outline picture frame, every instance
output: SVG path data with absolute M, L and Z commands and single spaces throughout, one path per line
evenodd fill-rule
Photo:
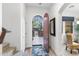
M 56 36 L 55 29 L 55 16 L 54 18 L 50 20 L 50 35 Z

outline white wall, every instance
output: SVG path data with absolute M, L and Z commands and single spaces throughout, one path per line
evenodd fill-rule
M 50 19 L 54 18 L 55 16 L 56 20 L 55 18 L 56 24 L 56 36 L 51 36 L 50 34 L 50 39 L 49 42 L 50 40 L 50 45 L 53 50 L 55 51 L 56 55 L 63 55 L 62 42 L 62 19 L 60 17 L 61 15 L 59 13 L 60 10 L 63 5 L 63 3 L 59 4 L 61 3 L 55 3 L 55 4 L 51 6 L 50 13 Z
M 8 30 L 12 31 L 11 32 L 6 34 L 6 36 L 4 40 L 4 41 L 9 42 L 11 46 L 13 46 L 17 47 L 18 51 L 20 48 L 21 44 L 20 40 L 21 42 L 20 35 L 21 34 L 20 31 L 21 33 L 20 26 L 21 26 L 20 23 L 20 4 L 18 3 L 3 3 L 2 8 L 3 9 L 2 16 L 3 16 L 2 19 L 3 17 L 2 26 Z
M 79 17 L 79 13 L 74 14 L 74 13 L 67 10 L 66 12 L 64 9 L 64 13 L 63 11 L 62 16 L 70 16 Z
M 0 32 L 2 32 L 2 4 L 0 2 Z M 2 55 L 2 44 L 0 44 L 0 55 Z
M 0 17 L 1 15 L 0 20 L 0 33 L 2 30 L 2 4 L 0 2 Z
M 79 16 L 79 4 L 73 3 L 69 3 L 69 4 L 65 9 L 62 14 L 62 15 L 73 16 L 78 16 L 79 18 L 78 14 Z M 72 8 L 72 6 L 73 6 L 73 7 Z
M 21 9 L 20 7 L 21 11 L 20 9 L 21 13 L 21 51 L 23 51 L 24 53 L 25 47 L 25 4 L 21 3 L 20 5 Z
M 49 8 L 41 7 L 27 6 L 26 7 L 26 31 L 25 29 L 26 33 L 26 37 L 25 44 L 26 48 L 31 47 L 32 47 L 32 20 L 35 15 L 41 15 L 43 17 L 45 12 L 49 12 L 48 11 Z

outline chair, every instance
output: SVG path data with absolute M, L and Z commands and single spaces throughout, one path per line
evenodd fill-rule
M 66 51 L 68 47 L 70 50 L 71 55 L 72 53 L 73 50 L 78 50 L 78 54 L 79 52 L 79 43 L 74 42 L 73 39 L 73 34 L 71 33 L 67 33 L 66 36 L 67 40 L 66 49 Z
M 0 35 L 0 44 L 3 43 L 4 38 L 6 34 L 6 29 L 4 28 L 2 28 L 2 31 Z

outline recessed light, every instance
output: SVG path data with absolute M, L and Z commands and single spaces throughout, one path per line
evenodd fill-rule
M 70 8 L 74 7 L 76 6 L 72 5 L 70 6 L 68 7 Z
M 42 5 L 42 3 L 38 3 L 38 5 Z

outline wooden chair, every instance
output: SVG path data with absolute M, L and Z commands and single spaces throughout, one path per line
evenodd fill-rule
M 3 43 L 4 38 L 6 34 L 6 29 L 4 28 L 2 28 L 2 31 L 0 35 L 0 44 Z
M 67 42 L 66 49 L 66 51 L 68 47 L 71 51 L 70 52 L 71 54 L 74 49 L 78 50 L 78 54 L 79 52 L 79 43 L 74 42 L 73 39 L 73 34 L 71 33 L 67 33 L 66 38 L 67 38 Z

